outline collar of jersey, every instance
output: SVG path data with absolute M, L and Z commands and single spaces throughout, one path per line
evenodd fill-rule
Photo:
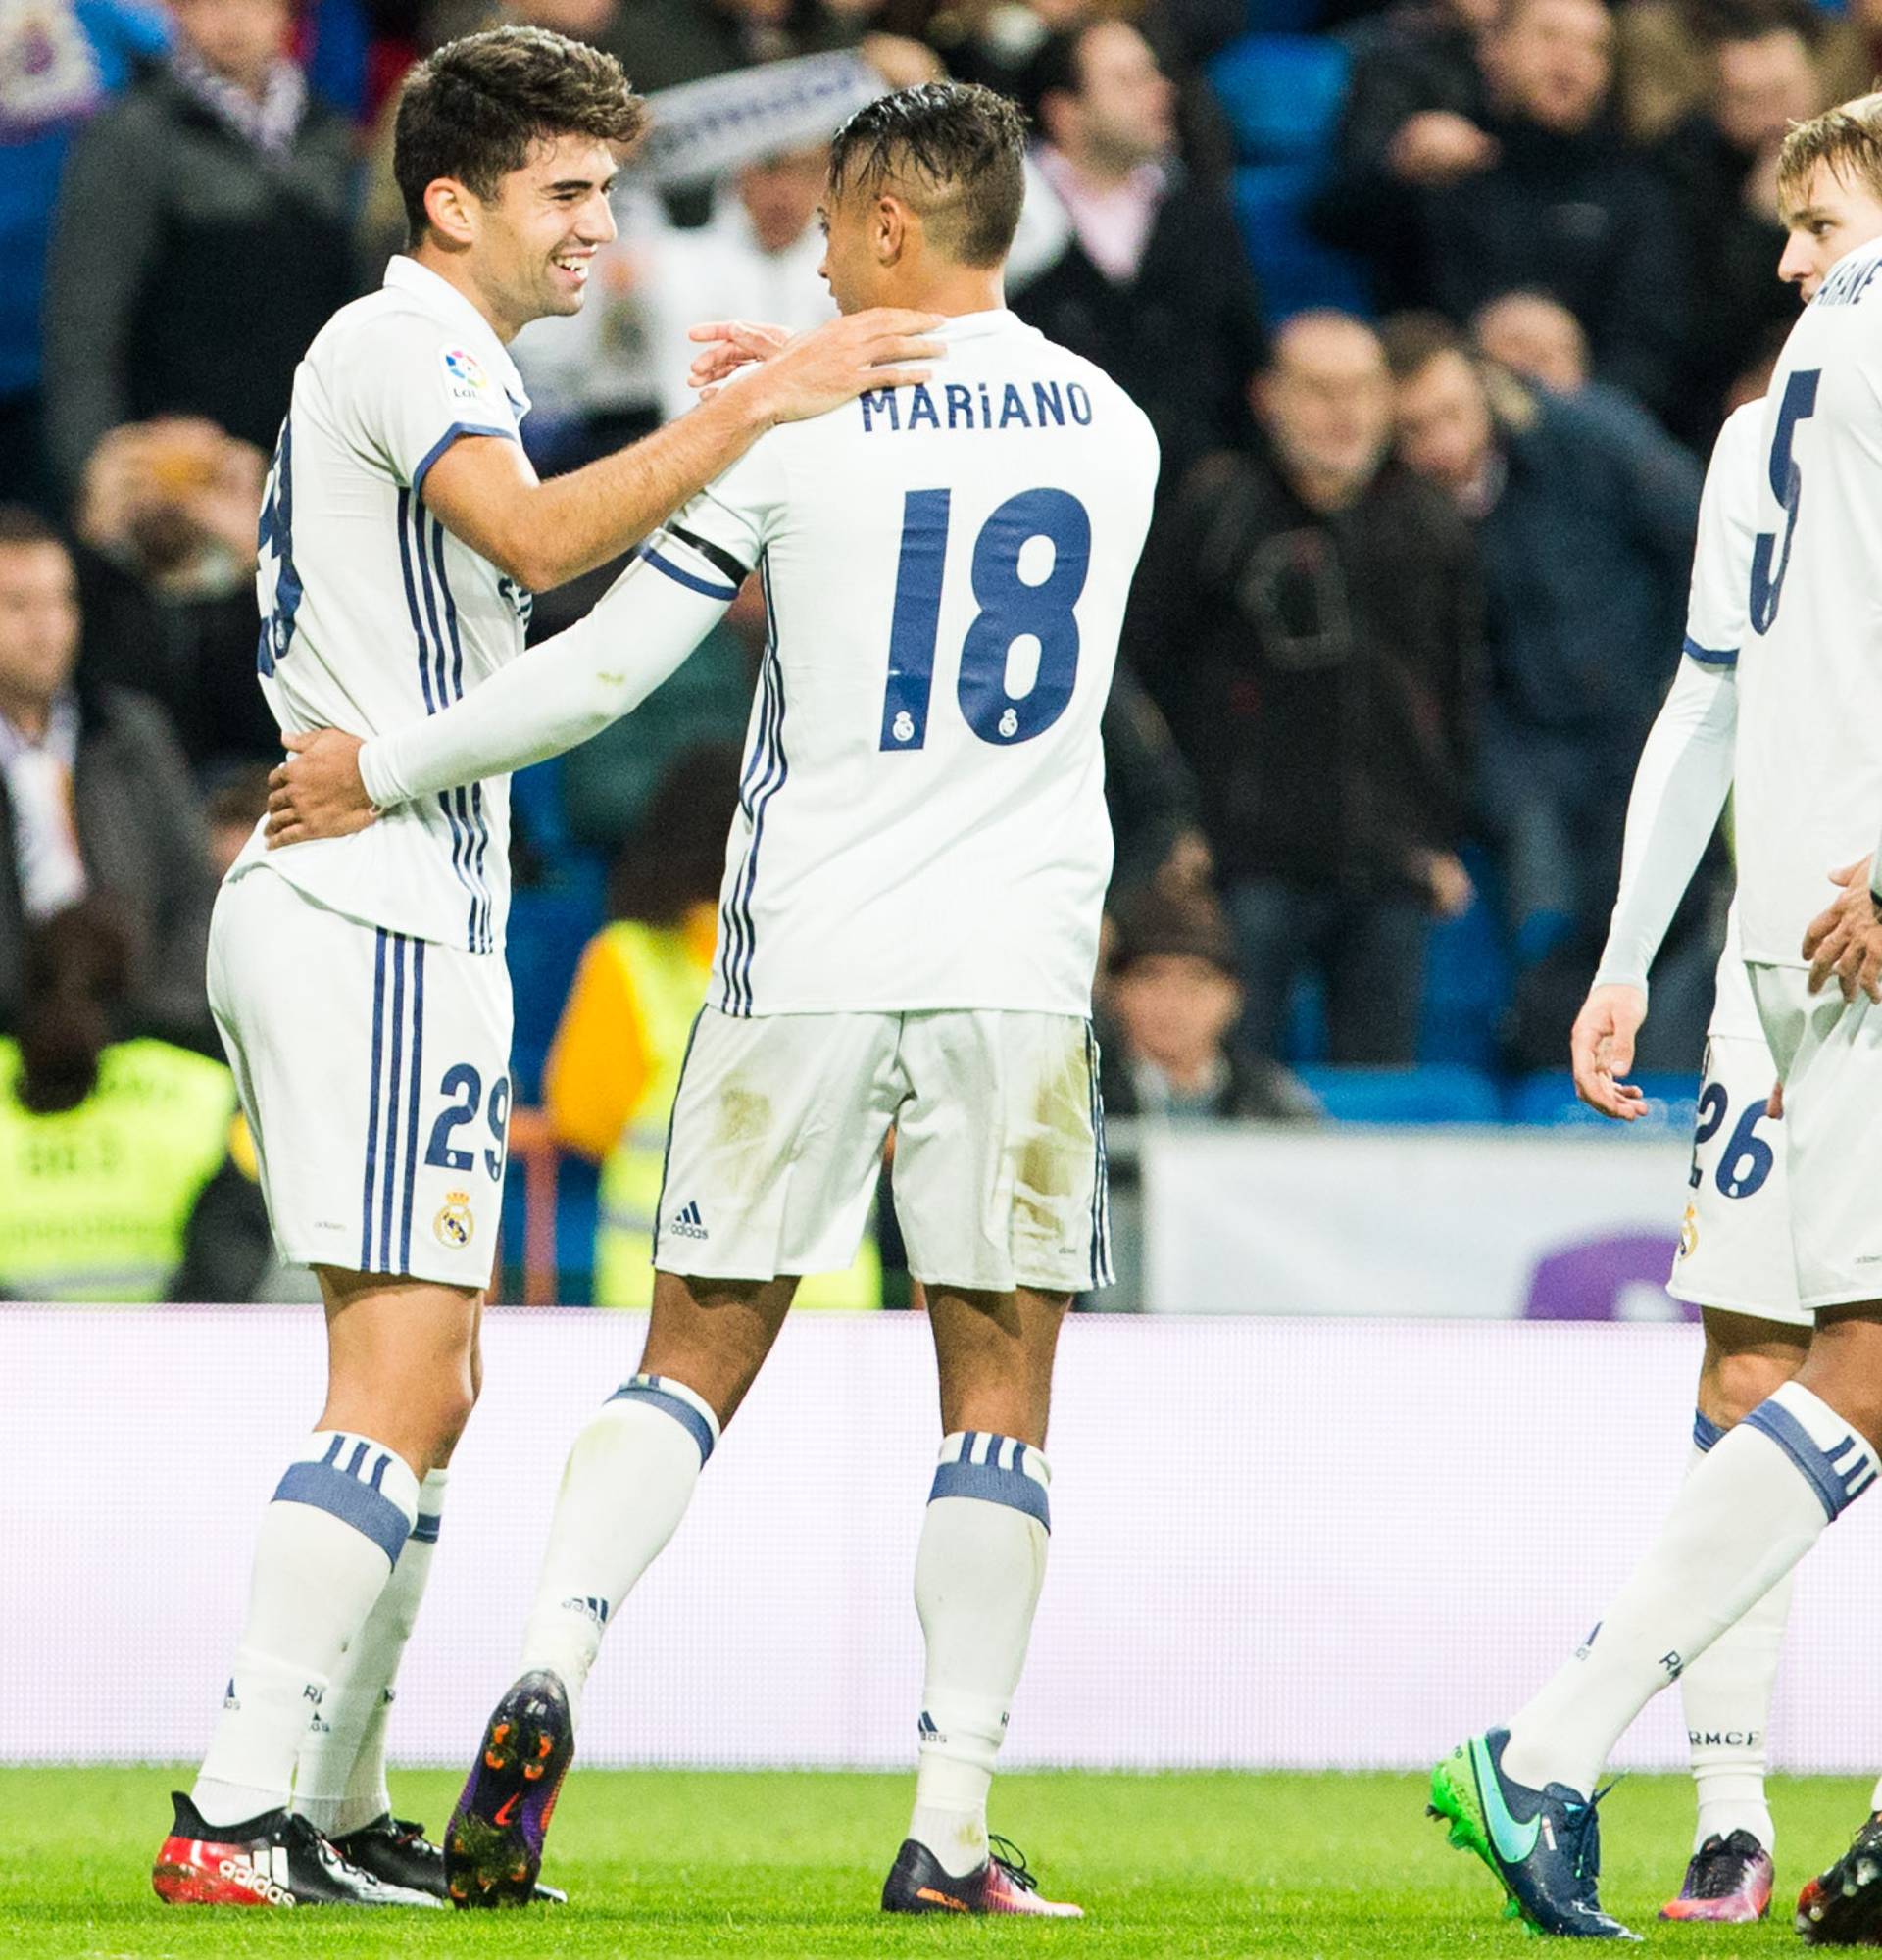
M 450 283 L 407 255 L 397 254 L 389 259 L 382 285 L 409 294 L 440 319 L 476 339 L 476 343 L 492 361 L 499 379 L 520 418 L 530 406 L 520 373 L 508 351 L 487 320 L 470 302 Z
M 946 318 L 934 331 L 935 337 L 952 341 L 982 336 L 1010 329 L 1019 324 L 1017 318 L 1011 310 L 1002 308 Z

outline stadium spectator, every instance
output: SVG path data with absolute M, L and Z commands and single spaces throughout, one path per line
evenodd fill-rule
M 137 68 L 163 51 L 170 28 L 161 9 L 116 0 L 41 0 L 41 4 L 0 8 L 0 263 L 7 270 L 0 288 L 0 503 L 27 503 L 52 515 L 57 503 L 44 452 L 41 393 L 44 271 L 58 184 L 73 136 Z
M 1109 1181 L 1114 1285 L 1084 1299 L 1085 1308 L 1113 1312 L 1142 1311 L 1145 1303 L 1143 1259 L 1144 1208 L 1134 1118 L 1165 1122 L 1308 1120 L 1317 1112 L 1313 1098 L 1288 1070 L 1269 1058 L 1253 1055 L 1233 1038 L 1244 1004 L 1233 943 L 1219 906 L 1205 887 L 1182 891 L 1145 890 L 1124 904 L 1111 921 L 1113 952 L 1096 1017 L 1102 1050 L 1102 1090 L 1112 1136 Z
M 135 931 L 115 903 L 94 896 L 37 921 L 25 936 L 17 1040 L 0 1040 L 0 1298 L 50 1300 L 248 1299 L 271 1263 L 270 1232 L 252 1168 L 245 1173 L 230 1155 L 237 1098 L 225 1064 L 154 1039 L 123 1039 L 120 1025 L 128 1004 Z
M 205 776 L 241 761 L 279 759 L 279 734 L 254 680 L 257 633 L 255 587 L 256 527 L 267 465 L 261 451 L 198 417 L 164 417 L 115 428 L 95 447 L 84 471 L 74 517 L 76 561 L 85 618 L 79 667 L 89 680 L 138 689 L 164 704 L 194 770 Z
M 1479 368 L 1457 331 L 1431 316 L 1406 316 L 1386 323 L 1383 336 L 1397 387 L 1398 443 L 1405 462 L 1448 495 L 1476 530 L 1485 571 L 1488 685 L 1479 747 L 1481 811 L 1497 849 L 1517 960 L 1528 967 L 1570 943 L 1591 958 L 1617 873 L 1620 829 L 1635 757 L 1678 657 L 1702 474 L 1690 454 L 1662 434 Z M 1559 1065 L 1560 1025 L 1544 1065 Z
M 92 452 L 108 430 L 163 414 L 203 416 L 228 435 L 271 451 L 286 411 L 293 368 L 324 318 L 361 288 L 351 231 L 353 135 L 345 118 L 308 96 L 303 74 L 285 54 L 292 16 L 288 0 L 173 0 L 178 45 L 164 67 L 141 77 L 93 121 L 73 146 L 57 212 L 46 292 L 46 388 L 49 447 L 62 485 L 74 492 Z
M 1301 315 L 1278 334 L 1273 361 L 1250 391 L 1266 438 L 1254 453 L 1226 453 L 1204 462 L 1182 486 L 1154 533 L 1135 591 L 1127 640 L 1136 667 L 1158 698 L 1201 787 L 1203 825 L 1223 887 L 1247 990 L 1244 1033 L 1257 1054 L 1277 1055 L 1296 976 L 1313 970 L 1325 979 L 1330 1057 L 1342 1063 L 1397 1064 L 1415 1059 L 1425 947 L 1433 918 L 1465 908 L 1471 886 L 1456 854 L 1466 805 L 1480 629 L 1477 563 L 1466 527 L 1437 495 L 1391 459 L 1392 396 L 1383 352 L 1370 328 L 1343 315 Z
M 1124 387 L 1149 415 L 1162 445 L 1162 482 L 1173 487 L 1189 465 L 1210 451 L 1244 440 L 1249 426 L 1243 381 L 1262 364 L 1265 343 L 1259 294 L 1229 207 L 1217 193 L 1187 177 L 1172 154 L 1174 92 L 1143 35 L 1126 22 L 1109 18 L 1047 39 L 1034 62 L 1029 83 L 1044 140 L 1034 150 L 1038 171 L 1069 220 L 1069 235 L 1057 257 L 1015 293 L 1014 310 L 1055 341 L 1092 361 Z
M 1675 191 L 1689 263 L 1704 265 L 1703 287 L 1687 317 L 1681 387 L 1669 424 L 1691 447 L 1708 452 L 1723 418 L 1728 391 L 1775 329 L 1787 331 L 1796 318 L 1796 296 L 1775 274 L 1787 233 L 1777 215 L 1776 154 L 1789 128 L 1826 106 L 1811 52 L 1815 13 L 1806 0 L 1751 0 L 1711 50 L 1710 99 L 1685 119 L 1660 147 L 1659 160 Z
M 1363 239 L 1388 282 L 1387 303 L 1414 299 L 1462 323 L 1486 301 L 1514 288 L 1549 292 L 1569 308 L 1589 335 L 1597 372 L 1664 414 L 1676 390 L 1690 296 L 1683 239 L 1669 193 L 1659 175 L 1621 138 L 1609 112 L 1614 28 L 1603 0 L 1511 0 L 1478 43 L 1488 98 L 1483 132 L 1496 145 L 1493 157 L 1450 181 L 1406 182 L 1374 199 L 1364 214 L 1370 227 Z
M 1361 20 L 1342 32 L 1353 61 L 1328 181 L 1312 206 L 1312 222 L 1331 241 L 1369 255 L 1381 303 L 1395 306 L 1416 289 L 1421 270 L 1414 233 L 1396 222 L 1411 192 L 1461 183 L 1489 168 L 1498 155 L 1496 140 L 1485 131 L 1490 113 L 1477 47 L 1479 35 L 1496 21 L 1500 0 L 1409 0 L 1380 15 Z
M 1619 388 L 1593 378 L 1586 335 L 1571 312 L 1545 293 L 1517 291 L 1500 296 L 1479 309 L 1469 325 L 1476 351 L 1513 374 L 1560 395 L 1573 397 L 1582 408 L 1615 417 L 1643 442 L 1658 442 L 1660 425 L 1638 401 Z
M 202 819 L 184 760 L 159 707 L 130 692 L 74 679 L 81 623 L 71 556 L 52 529 L 29 511 L 0 507 L 0 1030 L 16 1025 L 25 988 L 24 946 L 27 926 L 91 895 L 111 895 L 123 907 L 134 940 L 124 1012 L 134 1029 L 206 1044 L 211 1040 L 204 977 L 211 883 Z
M 644 1308 L 652 1301 L 654 1231 L 672 1103 L 712 968 L 725 858 L 724 831 L 739 792 L 740 756 L 736 747 L 694 748 L 674 761 L 651 799 L 640 831 L 617 861 L 614 891 L 615 919 L 586 949 L 544 1068 L 544 1100 L 557 1143 L 601 1164 L 600 1214 L 595 1246 L 594 1303 Z M 849 1272 L 806 1279 L 799 1304 L 859 1307 L 880 1304 L 880 1273 L 872 1241 L 867 1241 Z

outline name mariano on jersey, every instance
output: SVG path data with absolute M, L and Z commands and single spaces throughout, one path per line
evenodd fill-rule
M 593 613 L 440 715 L 380 733 L 360 752 L 361 775 L 375 804 L 400 804 L 570 748 L 635 705 L 679 663 L 756 566 L 764 577 L 769 628 L 722 886 L 712 1003 L 729 1016 L 956 1007 L 1087 1013 L 1112 852 L 1099 730 L 1131 575 L 1148 522 L 1158 453 L 1147 418 L 1112 380 L 1001 309 L 948 320 L 944 378 L 770 431 L 653 540 Z

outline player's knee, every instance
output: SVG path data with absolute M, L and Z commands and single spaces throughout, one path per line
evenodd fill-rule
M 1704 1414 L 1724 1428 L 1732 1427 L 1795 1375 L 1801 1355 L 1763 1351 L 1709 1352 L 1702 1382 L 1700 1401 Z

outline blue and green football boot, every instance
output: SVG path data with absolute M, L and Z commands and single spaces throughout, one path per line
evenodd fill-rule
M 1433 1769 L 1428 1814 L 1448 1823 L 1450 1843 L 1478 1855 L 1496 1876 L 1519 1917 L 1542 1934 L 1569 1937 L 1637 1940 L 1640 1936 L 1602 1910 L 1598 1899 L 1599 1842 L 1596 1802 L 1556 1782 L 1537 1791 L 1506 1777 L 1500 1764 L 1510 1732 L 1497 1728 L 1468 1740 Z

